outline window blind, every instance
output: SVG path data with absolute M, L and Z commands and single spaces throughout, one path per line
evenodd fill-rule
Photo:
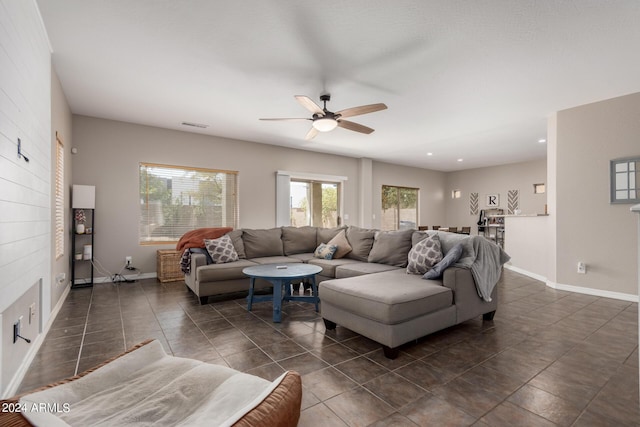
M 184 233 L 197 228 L 210 227 L 237 227 L 238 222 L 237 183 L 238 172 L 146 163 L 140 163 L 140 221 L 139 240 L 141 244 L 177 242 Z

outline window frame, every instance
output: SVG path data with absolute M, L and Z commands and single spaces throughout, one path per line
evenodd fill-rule
M 57 260 L 64 256 L 65 250 L 65 205 L 64 166 L 64 144 L 57 131 L 56 133 L 56 158 L 54 186 L 54 249 L 55 259 Z
M 154 168 L 175 170 L 178 173 L 202 173 L 214 175 L 221 174 L 226 174 L 225 182 L 230 179 L 229 176 L 231 176 L 234 192 L 231 197 L 233 206 L 223 205 L 222 210 L 227 211 L 231 210 L 232 214 L 232 218 L 231 223 L 228 222 L 218 226 L 238 228 L 239 220 L 239 172 L 230 170 L 205 168 L 189 166 L 160 164 L 156 163 L 140 162 L 138 166 L 138 195 L 140 200 L 139 204 L 140 208 L 139 213 L 138 241 L 141 246 L 174 244 L 179 241 L 179 237 L 173 238 L 166 237 L 153 239 L 151 233 L 142 234 L 142 228 L 149 225 L 150 222 L 144 223 L 144 207 L 147 206 L 147 216 L 148 218 L 149 200 L 148 179 L 147 182 L 147 191 L 142 193 L 141 189 L 143 184 L 143 172 L 145 168 Z M 180 204 L 176 206 L 195 206 L 190 203 L 188 205 Z M 170 197 L 174 200 L 176 195 L 171 192 Z M 193 229 L 199 228 L 199 225 L 192 225 Z M 172 183 L 171 190 L 173 190 L 173 178 Z M 227 199 L 222 199 L 223 203 Z
M 614 159 L 610 161 L 610 204 L 635 204 L 640 203 L 640 189 L 638 184 L 640 181 L 640 157 L 636 156 Z M 624 188 L 619 188 L 617 184 L 619 183 L 619 178 L 623 178 L 626 182 Z M 627 196 L 626 198 L 619 197 L 618 192 L 626 192 Z M 620 165 L 625 165 L 625 170 L 617 170 Z M 632 197 L 632 192 L 634 193 L 635 197 Z M 630 167 L 633 163 L 633 168 Z
M 396 215 L 397 221 L 393 230 L 387 230 L 384 226 L 384 219 L 383 212 L 385 211 L 384 207 L 384 203 L 382 199 L 385 192 L 385 187 L 397 189 L 398 193 L 402 190 L 411 190 L 416 192 L 415 199 L 415 216 L 414 227 L 411 228 L 417 229 L 417 225 L 419 220 L 420 192 L 420 188 L 404 186 L 390 185 L 383 184 L 381 187 L 381 195 L 380 199 L 381 203 L 380 227 L 382 230 L 391 231 L 404 230 L 400 226 L 400 222 L 402 221 L 400 211 L 400 203 L 397 203 L 395 207 L 397 211 Z

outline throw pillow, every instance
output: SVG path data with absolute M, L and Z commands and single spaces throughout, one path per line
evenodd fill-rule
M 204 239 L 205 246 L 211 257 L 214 264 L 219 264 L 237 261 L 239 258 L 232 241 L 231 236 L 225 235 L 217 239 Z
M 336 252 L 333 256 L 333 258 L 341 258 L 348 254 L 348 253 L 352 251 L 352 248 L 348 241 L 346 237 L 345 230 L 343 229 L 326 244 L 338 246 Z
M 453 246 L 440 262 L 435 265 L 423 275 L 423 279 L 434 279 L 438 278 L 443 274 L 444 270 L 450 266 L 458 261 L 461 256 L 463 252 L 463 245 L 465 245 L 461 242 Z
M 335 245 L 331 245 L 323 243 L 321 243 L 316 249 L 313 255 L 317 258 L 325 259 L 329 260 L 333 258 L 336 251 L 338 247 Z
M 437 235 L 431 235 L 421 241 L 413 247 L 409 253 L 408 258 L 407 273 L 412 274 L 424 274 L 436 264 L 442 260 L 442 254 L 440 241 Z

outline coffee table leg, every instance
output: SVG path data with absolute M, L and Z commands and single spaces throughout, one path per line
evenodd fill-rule
M 287 282 L 286 281 L 273 280 L 273 322 L 280 323 L 281 321 L 282 290 L 283 284 Z
M 250 283 L 249 294 L 247 298 L 248 302 L 248 311 L 250 311 L 252 310 L 252 306 L 254 291 L 255 278 L 253 277 L 250 278 Z
M 315 275 L 313 275 L 312 277 L 311 275 L 312 288 L 312 292 L 313 296 L 315 299 L 315 311 L 318 312 L 319 310 L 319 301 L 317 284 Z

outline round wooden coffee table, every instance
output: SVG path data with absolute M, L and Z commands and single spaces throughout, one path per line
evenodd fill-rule
M 310 302 L 315 304 L 315 310 L 318 311 L 318 292 L 315 275 L 323 270 L 320 266 L 301 263 L 288 263 L 284 264 L 272 264 L 258 265 L 244 268 L 243 273 L 250 277 L 250 285 L 249 294 L 247 298 L 248 304 L 248 311 L 251 311 L 253 302 L 273 301 L 273 322 L 277 323 L 281 322 L 281 311 L 282 301 L 289 301 L 293 300 L 297 301 Z M 306 278 L 310 279 L 312 286 L 312 296 L 297 296 L 291 294 L 289 285 L 295 280 L 301 280 Z M 273 284 L 273 295 L 259 296 L 254 296 L 254 285 L 257 278 L 266 280 Z M 283 295 L 283 287 L 286 289 Z

